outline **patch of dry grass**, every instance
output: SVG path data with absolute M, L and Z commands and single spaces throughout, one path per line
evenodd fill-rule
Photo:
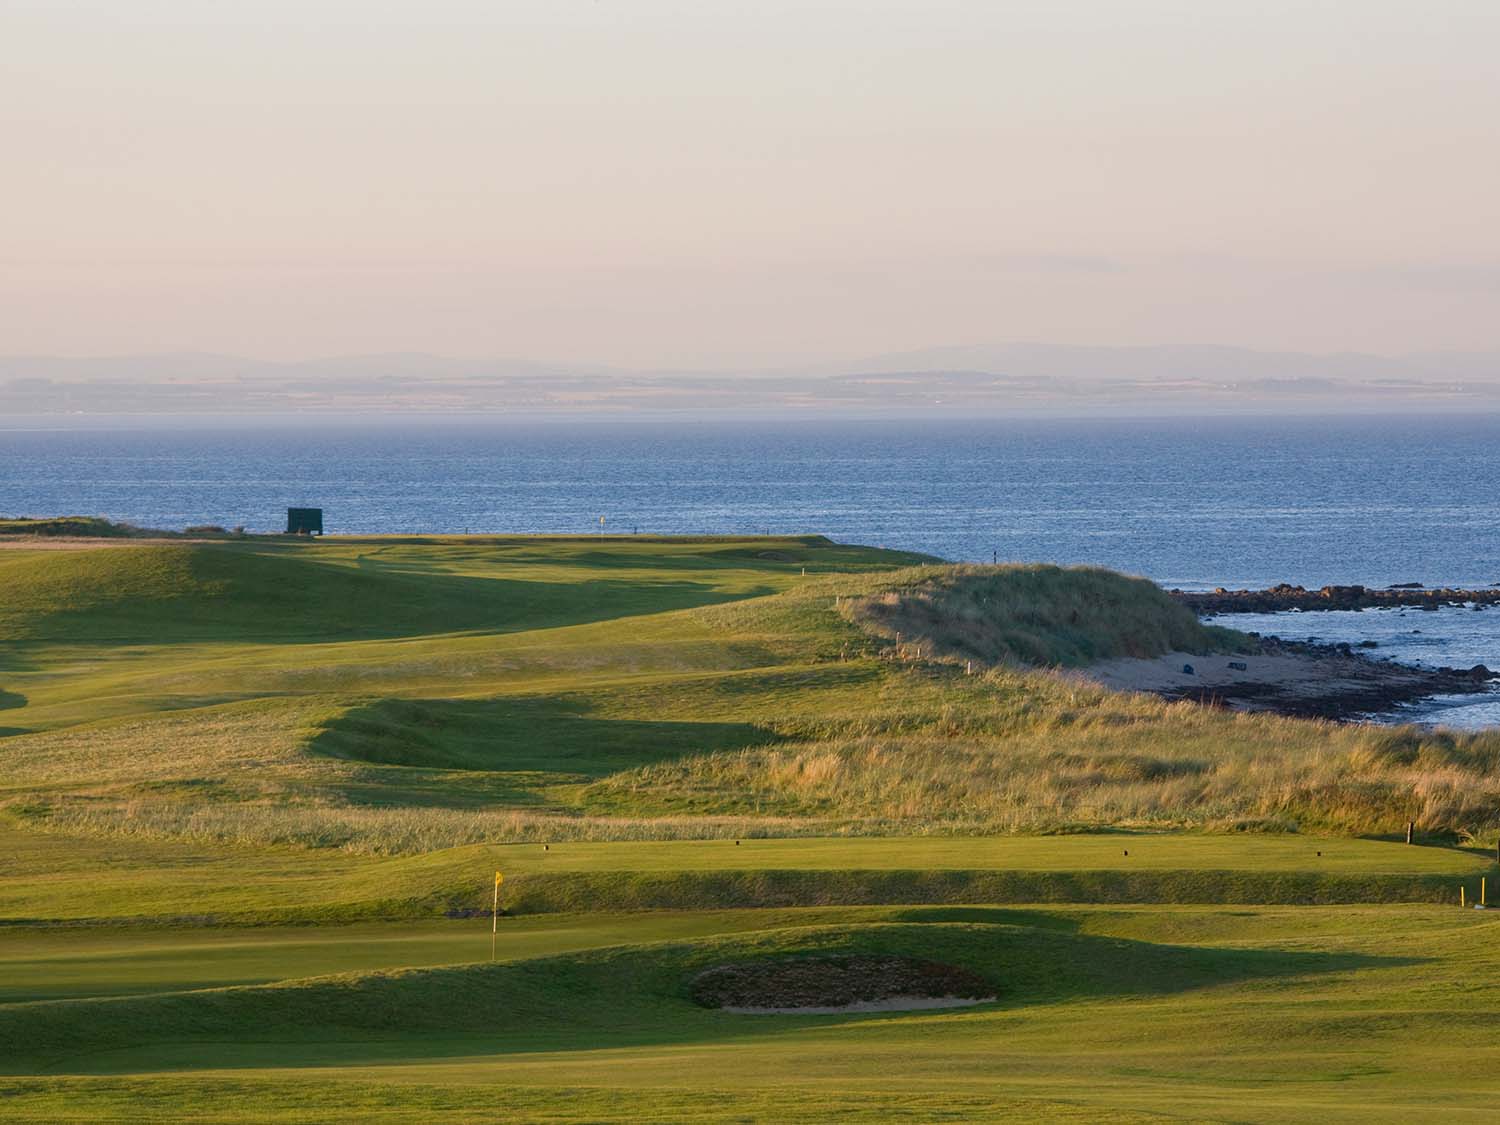
M 826 739 L 705 755 L 644 766 L 595 783 L 585 791 L 585 804 L 655 813 L 757 808 L 781 816 L 843 816 L 860 825 L 902 825 L 902 831 L 1037 832 L 1121 826 L 1221 830 L 1305 830 L 1348 833 L 1395 833 L 1410 818 L 1424 831 L 1466 838 L 1492 837 L 1500 826 L 1500 733 L 1465 734 L 1326 723 L 1228 712 L 1075 686 L 1045 674 L 996 671 L 982 678 L 990 692 L 966 691 L 963 703 L 914 723 L 912 713 L 868 715 Z
M 1431 834 L 1491 840 L 1500 828 L 1500 734 L 1457 735 L 1240 715 L 1117 693 L 1019 663 L 1074 664 L 1086 658 L 1234 644 L 1236 635 L 1205 629 L 1150 584 L 1098 571 L 1035 567 L 918 567 L 881 573 L 801 575 L 778 560 L 786 592 L 671 612 L 524 632 L 309 646 L 223 645 L 212 656 L 57 649 L 55 668 L 20 686 L 39 695 L 94 684 L 96 696 L 82 702 L 102 714 L 149 683 L 152 713 L 3 738 L 0 804 L 31 827 L 95 835 L 289 845 L 375 854 L 408 854 L 472 843 L 823 834 L 859 835 L 1057 832 L 1120 826 L 1393 834 L 1410 818 Z M 381 752 L 328 740 L 331 728 L 354 729 Z M 567 586 L 548 573 L 547 596 L 562 605 Z M 253 685 L 264 698 L 214 703 Z M 139 661 L 151 678 L 127 678 Z M 280 679 L 265 679 L 272 653 Z
M 1075 668 L 1114 657 L 1150 657 L 1176 650 L 1197 652 L 1222 651 L 1242 645 L 1246 639 L 1230 630 L 1206 627 L 1153 583 L 1097 568 L 1007 564 L 1000 566 L 918 567 L 888 577 L 878 592 L 839 599 L 842 613 L 863 629 L 932 658 L 974 660 L 982 663 Z

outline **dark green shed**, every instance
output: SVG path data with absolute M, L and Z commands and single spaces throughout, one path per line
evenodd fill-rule
M 322 508 L 287 508 L 287 534 L 323 534 Z

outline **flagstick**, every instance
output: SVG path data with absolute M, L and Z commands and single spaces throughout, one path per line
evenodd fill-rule
M 497 873 L 494 888 L 494 896 L 492 910 L 492 940 L 491 961 L 495 961 L 497 928 L 498 920 L 498 896 L 500 881 Z

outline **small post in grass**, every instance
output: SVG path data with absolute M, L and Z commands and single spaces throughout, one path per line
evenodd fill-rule
M 1413 843 L 1414 829 L 1414 821 L 1409 820 L 1406 829 L 1406 834 L 1405 843 L 1410 846 Z
M 495 961 L 496 947 L 496 940 L 498 925 L 498 900 L 500 888 L 503 881 L 503 875 L 498 869 L 495 873 L 492 912 L 492 938 L 491 961 Z
M 1466 895 L 1465 888 L 1461 883 L 1460 888 L 1460 902 L 1461 908 L 1466 908 Z

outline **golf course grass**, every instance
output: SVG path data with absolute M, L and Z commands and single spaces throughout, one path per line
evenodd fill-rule
M 808 538 L 449 537 L 28 540 L 0 548 L 0 1120 L 384 1121 L 475 1120 L 1396 1120 L 1420 1113 L 1489 1120 L 1499 1089 L 1488 1031 L 1500 944 L 1495 913 L 1458 908 L 1499 890 L 1500 737 L 1250 716 L 1102 691 L 1067 674 L 1089 660 L 1169 649 L 1232 654 L 1244 639 L 1199 626 L 1139 579 L 1046 567 L 943 567 L 935 559 Z M 949 1010 L 742 1016 L 695 1005 L 690 981 L 711 967 L 782 959 L 886 957 L 948 964 L 993 985 L 995 1001 Z M 492 931 L 494 872 L 503 911 Z

